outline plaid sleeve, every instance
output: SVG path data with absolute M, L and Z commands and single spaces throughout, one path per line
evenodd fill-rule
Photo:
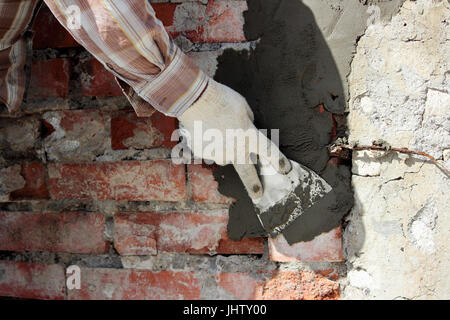
M 173 42 L 160 21 L 155 17 L 155 13 L 148 0 L 44 0 L 56 17 L 66 28 L 78 42 L 82 45 L 119 79 L 119 83 L 134 107 L 138 115 L 148 115 L 153 107 L 166 115 L 177 117 L 196 101 L 206 87 L 209 79 Z M 130 93 L 130 86 L 134 92 Z
M 17 110 L 21 105 L 26 84 L 26 80 L 25 65 L 27 57 L 27 49 L 29 40 L 26 35 L 25 32 L 33 16 L 34 10 L 39 0 L 0 0 L 0 102 L 6 105 L 10 112 Z

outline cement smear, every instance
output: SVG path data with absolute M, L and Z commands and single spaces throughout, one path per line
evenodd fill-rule
M 290 243 L 311 240 L 320 233 L 329 231 L 340 224 L 342 218 L 352 206 L 353 200 L 350 184 L 350 169 L 346 166 L 328 164 L 329 158 L 327 146 L 331 141 L 332 121 L 330 112 L 342 114 L 346 110 L 345 94 L 338 69 L 326 42 L 315 20 L 313 12 L 299 0 L 248 0 L 249 9 L 245 14 L 245 31 L 248 40 L 261 39 L 255 50 L 249 53 L 245 52 L 226 51 L 219 59 L 219 64 L 215 79 L 235 89 L 246 97 L 255 114 L 255 123 L 257 127 L 267 129 L 280 129 L 280 149 L 287 157 L 312 169 L 325 179 L 334 189 L 319 204 L 309 209 L 289 227 L 283 233 Z M 232 167 L 218 169 L 214 174 L 219 183 L 219 189 L 221 193 L 235 198 L 239 201 L 230 209 L 229 236 L 236 240 L 246 237 L 266 235 L 258 222 L 254 208 Z M 325 110 L 318 108 L 319 103 L 325 106 Z M 279 210 L 290 210 L 281 206 Z
M 350 183 L 350 172 L 347 166 L 328 164 L 329 158 L 326 146 L 331 142 L 332 121 L 330 113 L 345 114 L 348 94 L 346 78 L 350 71 L 350 66 L 357 41 L 369 24 L 378 20 L 388 20 L 397 12 L 403 0 L 386 1 L 318 0 L 248 0 L 249 9 L 245 15 L 245 31 L 248 40 L 261 39 L 255 50 L 248 52 L 227 51 L 220 57 L 215 79 L 232 87 L 246 97 L 255 114 L 256 127 L 267 129 L 280 129 L 280 148 L 289 158 L 310 168 L 319 174 L 333 187 L 333 191 L 318 204 L 308 210 L 283 233 L 289 242 L 306 241 L 339 225 L 341 219 L 353 205 L 353 199 Z M 229 236 L 234 239 L 264 234 L 261 228 L 255 226 L 256 213 L 239 180 L 230 168 L 220 168 L 215 177 L 223 176 L 219 189 L 223 194 L 235 197 L 239 201 L 230 209 Z M 280 216 L 286 216 L 281 211 L 290 209 L 280 206 Z M 325 111 L 318 109 L 319 104 L 324 105 Z
M 324 180 L 311 170 L 291 160 L 292 169 L 286 176 L 275 171 L 269 163 L 261 163 L 260 168 L 261 180 L 264 190 L 263 196 L 254 203 L 258 210 L 258 215 L 261 223 L 270 236 L 275 236 L 284 230 L 307 210 L 322 200 L 324 196 L 330 192 L 332 188 Z

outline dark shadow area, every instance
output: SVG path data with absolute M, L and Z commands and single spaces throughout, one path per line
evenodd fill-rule
M 260 39 L 255 50 L 238 52 L 229 49 L 220 57 L 215 79 L 231 87 L 246 97 L 255 114 L 255 125 L 261 129 L 280 129 L 280 149 L 289 158 L 312 169 L 319 174 L 333 187 L 333 191 L 326 196 L 322 201 L 307 211 L 283 232 L 288 242 L 309 241 L 319 234 L 329 231 L 339 225 L 344 215 L 348 213 L 353 204 L 350 166 L 341 164 L 337 161 L 330 161 L 327 147 L 331 142 L 334 130 L 332 113 L 343 114 L 345 110 L 345 97 L 342 84 L 335 62 L 310 9 L 299 0 L 248 0 L 249 9 L 245 14 L 245 32 L 248 40 Z M 214 172 L 221 193 L 239 200 L 230 208 L 230 218 L 228 228 L 229 236 L 236 241 L 244 237 L 257 237 L 265 234 L 257 219 L 253 205 L 232 167 L 222 167 Z

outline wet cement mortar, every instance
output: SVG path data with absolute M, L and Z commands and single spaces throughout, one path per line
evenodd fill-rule
M 311 240 L 323 232 L 327 232 L 340 225 L 343 216 L 347 214 L 353 205 L 350 165 L 331 163 L 327 148 L 331 141 L 333 126 L 331 114 L 346 115 L 347 88 L 346 77 L 350 70 L 350 64 L 358 38 L 364 33 L 367 9 L 371 2 L 363 1 L 355 5 L 342 0 L 329 7 L 326 1 L 312 2 L 307 7 L 301 0 L 248 0 L 248 11 L 244 13 L 245 23 L 245 33 L 248 40 L 260 40 L 255 50 L 238 52 L 228 49 L 218 60 L 218 68 L 215 76 L 216 80 L 229 86 L 245 96 L 255 115 L 255 125 L 261 129 L 280 129 L 280 150 L 289 158 L 313 170 L 328 182 L 333 190 L 320 201 L 306 211 L 282 232 L 289 244 Z M 253 205 L 233 168 L 229 166 L 214 171 L 214 175 L 219 184 L 219 192 L 238 200 L 230 207 L 228 233 L 230 239 L 239 240 L 245 237 L 267 236 L 258 219 Z M 333 46 L 332 35 L 324 39 L 324 28 L 319 28 L 315 17 L 320 16 L 321 6 L 326 6 L 336 23 L 332 31 L 350 31 L 347 36 L 349 47 L 339 51 L 339 46 L 345 46 L 345 41 L 334 42 L 335 50 L 331 53 L 329 46 Z M 352 15 L 360 18 L 360 22 L 343 30 L 339 30 L 338 21 L 344 17 L 349 21 Z M 273 223 L 281 225 L 290 208 L 279 206 L 279 213 L 273 216 Z M 398 4 L 393 1 L 382 3 L 382 14 L 386 16 L 397 10 Z M 319 109 L 322 104 L 325 110 Z M 338 60 L 338 67 L 334 57 Z

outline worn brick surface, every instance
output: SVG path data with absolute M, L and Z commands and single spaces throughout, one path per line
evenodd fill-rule
M 189 181 L 192 200 L 198 202 L 204 202 L 225 204 L 229 204 L 233 202 L 232 198 L 222 195 L 218 190 L 218 182 L 215 180 L 212 172 L 213 168 L 200 165 L 188 165 L 188 177 Z
M 249 300 L 255 299 L 258 300 L 332 300 L 339 299 L 339 287 L 338 283 L 312 271 L 267 271 L 254 274 L 240 273 L 223 273 L 216 276 L 216 281 L 220 287 L 238 299 Z
M 230 1 L 216 0 L 209 1 L 207 5 L 195 1 L 181 5 L 181 3 L 152 3 L 156 15 L 168 29 L 169 33 L 175 37 L 181 33 L 185 34 L 191 40 L 195 42 L 242 42 L 246 40 L 243 31 L 244 20 L 242 14 L 247 8 L 246 1 Z M 35 33 L 33 44 L 33 49 L 79 47 L 80 46 L 57 20 L 46 6 L 43 6 L 37 16 L 32 28 Z M 186 17 L 191 20 L 189 24 L 185 22 Z
M 244 22 L 243 13 L 247 9 L 247 5 L 246 1 L 228 1 L 210 0 L 207 5 L 197 2 L 186 2 L 178 5 L 174 10 L 173 19 L 170 10 L 165 18 L 167 30 L 175 37 L 181 34 L 194 43 L 200 43 L 204 42 L 211 43 L 218 43 L 222 42 L 227 43 L 246 41 L 243 29 Z
M 43 116 L 47 129 L 47 133 L 43 142 L 47 157 L 51 161 L 91 161 L 95 160 L 97 156 L 103 154 L 108 147 L 108 143 L 110 132 L 108 127 L 109 115 L 97 109 L 87 109 L 85 110 L 70 110 L 46 112 Z
M 27 199 L 48 199 L 49 195 L 46 183 L 45 176 L 46 171 L 44 164 L 37 162 L 23 162 L 21 166 L 21 170 L 20 174 L 25 180 L 25 184 L 23 188 L 17 190 L 12 192 L 10 196 L 12 200 Z
M 80 64 L 82 75 L 81 79 L 82 91 L 83 95 L 92 97 L 93 96 L 104 97 L 115 96 L 119 96 L 123 95 L 122 90 L 115 79 L 114 75 L 110 72 L 104 68 L 104 67 L 99 61 L 94 58 L 90 58 Z
M 129 112 L 124 112 L 116 116 L 111 119 L 111 145 L 112 149 L 117 150 L 133 148 L 136 149 L 148 149 L 158 147 L 162 147 L 173 148 L 179 141 L 171 141 L 173 131 L 177 129 L 178 125 L 177 119 L 173 117 L 168 117 L 158 112 L 154 113 L 151 117 L 147 118 L 142 117 L 138 117 L 134 111 Z
M 257 297 L 266 300 L 332 300 L 339 299 L 340 295 L 339 288 L 339 284 L 316 273 L 311 271 L 276 271 L 271 275 L 270 279 L 266 280 L 263 287 L 263 293 L 261 297 Z
M 30 88 L 28 92 L 28 98 L 68 98 L 69 81 L 72 70 L 71 62 L 68 59 L 62 58 L 53 59 L 34 61 L 31 67 L 31 71 Z
M 0 118 L 0 146 L 2 157 L 6 157 L 11 154 L 15 154 L 14 158 L 19 158 L 27 154 L 33 154 L 35 145 L 39 139 L 39 129 L 40 125 L 39 120 L 35 117 L 24 117 L 16 119 L 6 118 Z
M 239 241 L 234 241 L 229 238 L 224 230 L 221 240 L 219 240 L 219 244 L 215 252 L 222 254 L 264 254 L 264 243 L 263 238 L 245 238 Z
M 59 252 L 82 253 L 105 253 L 108 249 L 108 245 L 103 238 L 104 224 L 104 216 L 97 214 L 73 212 L 56 213 L 26 212 L 0 212 L 0 250 L 19 251 L 44 251 Z
M 170 26 L 173 24 L 175 11 L 178 4 L 176 3 L 152 3 L 152 6 L 155 11 L 156 15 L 156 16 L 164 25 L 165 26 Z
M 254 275 L 246 273 L 221 273 L 215 276 L 216 281 L 219 287 L 224 290 L 235 298 L 241 300 L 251 300 L 258 299 L 262 296 L 262 292 L 264 284 L 264 275 L 260 274 L 258 275 Z
M 122 213 L 115 215 L 114 244 L 117 251 L 123 255 L 152 255 L 158 252 L 201 253 L 242 254 L 246 253 L 253 254 L 260 254 L 264 252 L 262 239 L 247 239 L 240 241 L 233 241 L 229 239 L 226 233 L 228 214 L 226 210 L 216 210 L 212 211 L 178 212 L 163 213 L 145 212 L 137 213 Z
M 10 198 L 10 192 L 20 189 L 24 187 L 26 182 L 20 173 L 21 171 L 21 165 L 14 165 L 13 166 L 2 168 L 0 170 L 0 201 L 8 201 Z
M 50 194 L 52 199 L 84 199 L 145 201 L 149 200 L 180 201 L 185 200 L 186 196 L 185 167 L 180 165 L 175 165 L 169 160 L 158 160 L 156 161 L 134 161 L 99 163 L 80 163 L 68 164 L 56 163 L 48 165 Z
M 58 48 L 76 47 L 80 46 L 78 43 L 62 25 L 58 21 L 50 11 L 47 6 L 43 5 L 35 19 L 32 29 L 35 33 L 33 41 L 33 49 Z M 165 25 L 169 26 L 173 24 L 174 15 L 175 9 L 178 4 L 174 3 L 153 3 L 152 5 L 156 13 L 156 15 L 163 23 Z
M 61 265 L 49 264 L 30 264 L 22 262 L 4 261 L 0 261 L 0 296 L 33 299 L 64 299 L 65 285 L 65 278 L 64 269 Z
M 339 279 L 339 275 L 338 270 L 334 268 L 329 268 L 331 269 L 319 270 L 315 270 L 314 272 L 319 275 L 323 276 L 331 280 L 335 281 Z
M 282 235 L 275 238 L 269 238 L 269 252 L 271 260 L 279 262 L 294 262 L 298 261 L 309 262 L 338 262 L 343 260 L 342 245 L 342 236 L 341 227 L 338 227 L 329 232 L 321 234 L 311 241 L 297 243 L 291 246 L 287 242 Z
M 58 21 L 47 7 L 43 5 L 35 19 L 33 24 L 32 29 L 35 33 L 33 40 L 33 49 L 58 48 L 74 47 L 78 47 L 79 45 L 74 39 Z
M 82 269 L 81 270 L 82 279 L 81 284 L 81 290 L 68 290 L 68 298 L 74 300 L 78 299 L 121 300 L 160 300 L 169 299 L 173 300 L 178 299 L 199 299 L 201 287 L 193 272 L 178 272 L 166 271 L 156 272 L 125 269 Z
M 209 1 L 207 8 L 208 21 L 209 25 L 204 31 L 199 32 L 200 39 L 206 42 L 242 42 L 246 40 L 243 30 L 244 22 L 243 13 L 247 8 L 247 1 Z M 195 35 L 193 39 L 196 39 Z

